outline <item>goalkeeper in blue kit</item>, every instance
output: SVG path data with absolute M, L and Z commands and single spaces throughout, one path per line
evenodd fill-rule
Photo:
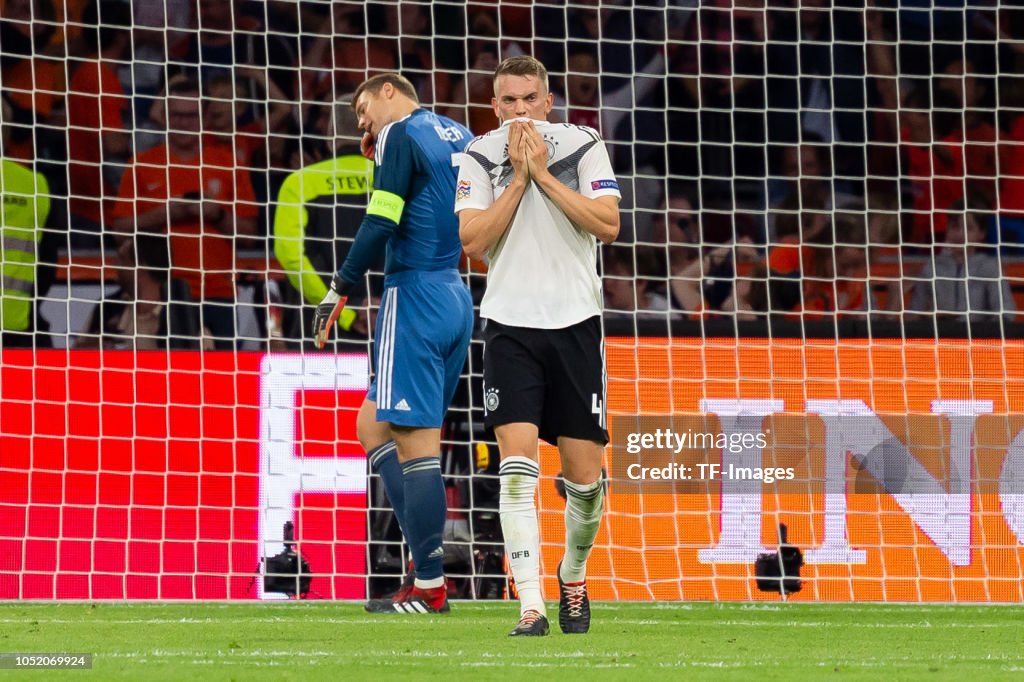
M 457 173 L 451 162 L 453 154 L 461 152 L 473 136 L 462 125 L 420 107 L 413 84 L 395 72 L 371 77 L 357 88 L 352 104 L 364 135 L 364 153 L 374 153 L 374 187 L 367 210 L 348 255 L 315 313 L 313 330 L 318 348 L 323 346 L 349 295 L 382 251 L 386 249 L 384 291 L 376 325 L 373 354 L 374 376 L 357 418 L 357 433 L 373 470 L 379 474 L 413 557 L 415 580 L 389 599 L 372 600 L 365 605 L 370 612 L 433 613 L 449 611 L 444 575 L 442 537 L 448 509 L 440 467 L 441 427 L 464 364 L 474 324 L 471 295 L 458 270 L 461 248 L 458 220 L 453 211 Z

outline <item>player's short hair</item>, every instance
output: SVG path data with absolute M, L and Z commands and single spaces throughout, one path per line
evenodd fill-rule
M 370 77 L 358 86 L 352 97 L 351 105 L 354 108 L 360 96 L 365 92 L 369 92 L 375 95 L 379 93 L 384 85 L 389 83 L 399 92 L 418 104 L 419 102 L 415 87 L 407 78 L 396 72 L 387 72 Z
M 518 76 L 533 76 L 539 79 L 543 84 L 546 91 L 550 91 L 549 86 L 548 73 L 545 67 L 540 61 L 533 57 L 528 55 L 520 55 L 507 58 L 500 63 L 495 72 L 493 78 L 495 84 L 499 77 L 507 75 Z

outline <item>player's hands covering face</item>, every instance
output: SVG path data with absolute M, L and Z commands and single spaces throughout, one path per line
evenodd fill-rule
M 524 130 L 525 124 L 520 121 L 514 121 L 509 124 L 508 143 L 508 151 L 509 159 L 517 176 L 522 178 L 528 182 L 530 176 L 529 169 L 527 163 L 527 151 L 524 145 Z
M 531 177 L 535 177 L 539 174 L 547 170 L 548 152 L 547 146 L 533 122 L 521 122 L 523 146 L 526 156 L 528 169 Z

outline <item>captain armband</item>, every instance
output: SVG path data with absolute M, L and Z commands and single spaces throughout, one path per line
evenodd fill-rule
M 372 194 L 367 209 L 367 215 L 373 215 L 382 217 L 398 224 L 404 209 L 405 202 L 403 198 L 395 194 L 381 190 L 375 190 Z

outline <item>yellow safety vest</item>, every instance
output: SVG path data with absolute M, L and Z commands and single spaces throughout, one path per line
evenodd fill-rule
M 38 245 L 42 236 L 42 228 L 46 221 L 50 210 L 49 188 L 44 176 L 9 160 L 0 160 L 0 196 L 2 200 L 2 213 L 0 217 L 0 331 L 24 331 L 30 327 L 32 307 L 35 296 L 35 283 Z
M 343 229 L 351 230 L 353 238 L 365 211 L 366 203 L 373 188 L 373 162 L 356 153 L 330 158 L 295 171 L 284 180 L 279 193 L 274 216 L 273 230 L 275 255 L 291 283 L 307 304 L 317 305 L 327 293 L 329 281 L 341 262 L 335 262 L 337 232 Z M 349 211 L 357 214 L 352 225 L 324 225 L 321 220 L 311 222 L 311 211 L 328 207 L 332 218 L 337 203 L 346 203 Z M 349 330 L 357 314 L 350 308 L 345 308 L 338 322 L 343 329 Z M 332 252 L 310 253 L 314 249 L 324 249 Z M 344 198 L 355 200 L 351 202 L 339 202 Z

